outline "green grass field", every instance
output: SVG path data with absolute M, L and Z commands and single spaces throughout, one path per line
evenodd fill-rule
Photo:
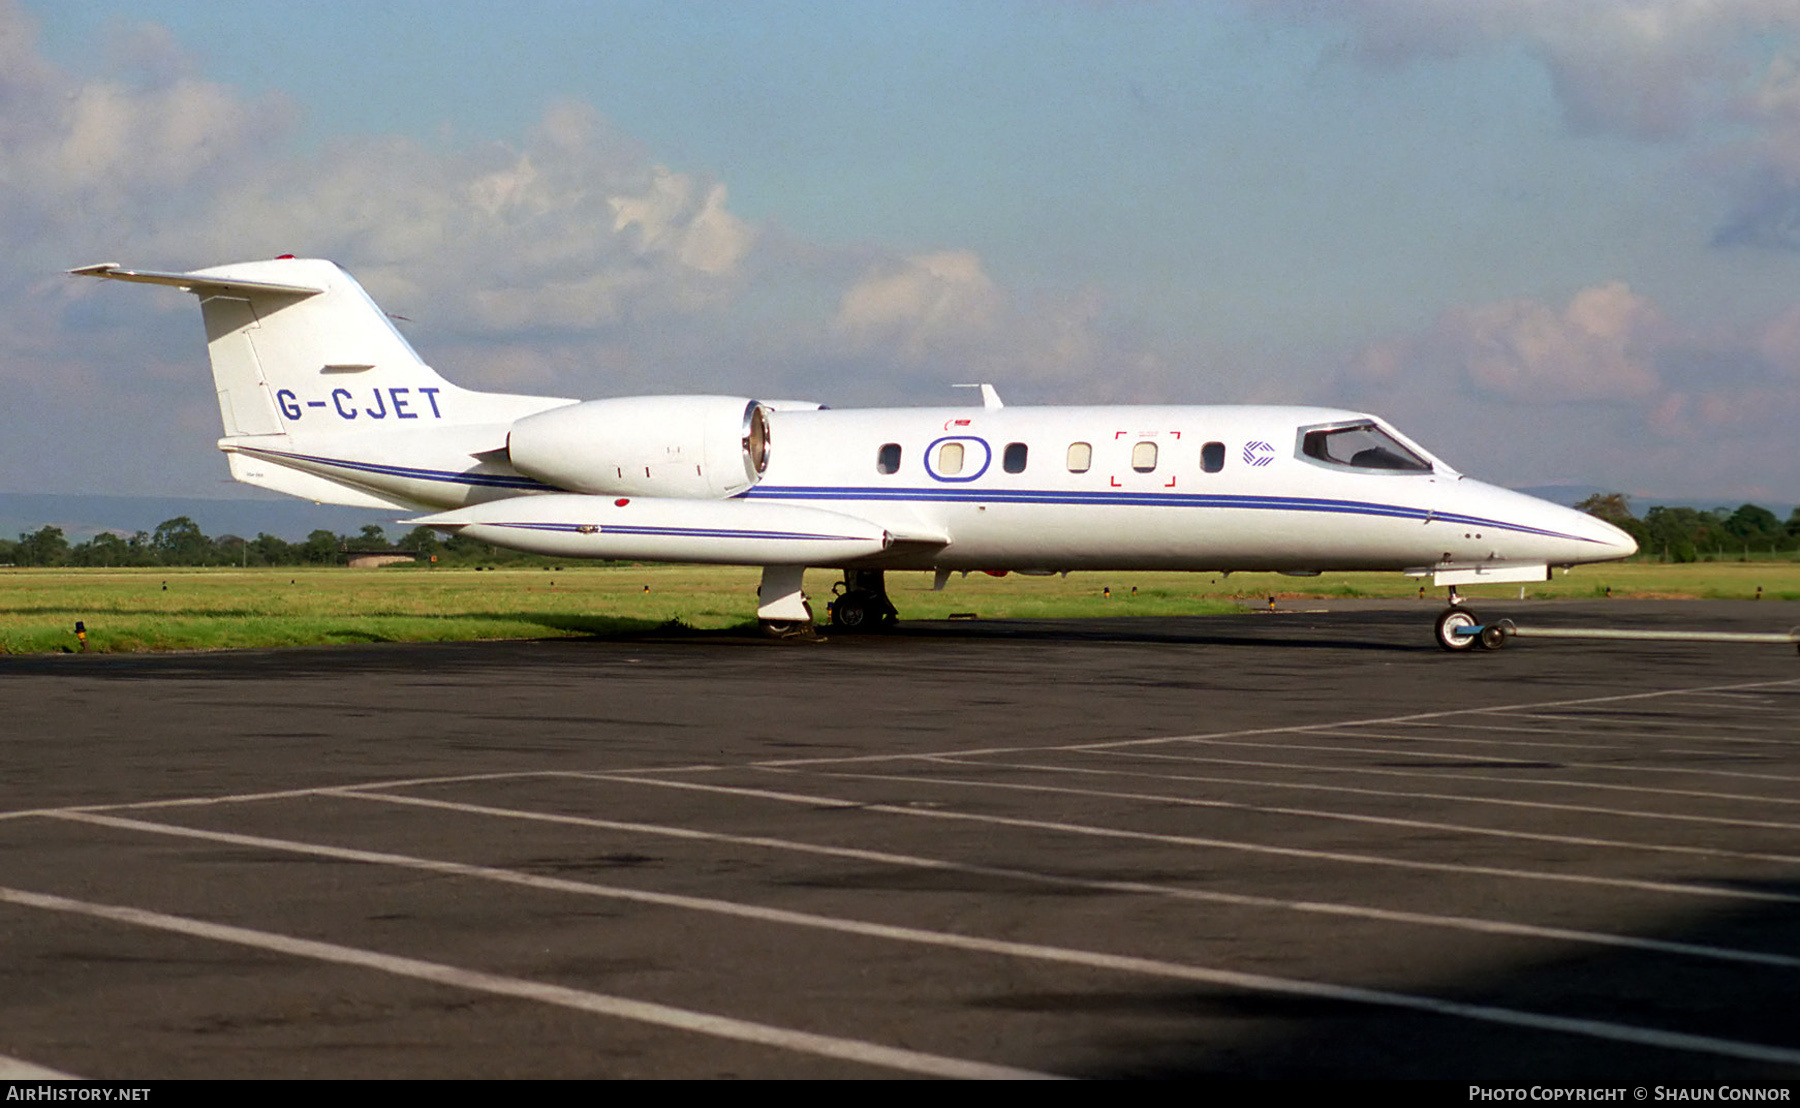
M 89 650 L 111 652 L 233 648 L 353 642 L 468 640 L 576 636 L 650 630 L 674 621 L 698 629 L 752 625 L 758 570 L 746 568 L 654 565 L 491 570 L 403 567 L 368 570 L 338 568 L 117 570 L 0 569 L 0 654 L 76 651 L 75 622 L 86 624 Z M 942 593 L 931 593 L 929 573 L 890 573 L 888 591 L 905 619 L 933 619 L 971 612 L 981 618 L 1078 618 L 1095 616 L 1205 614 L 1232 611 L 1269 597 L 1417 597 L 1420 583 L 1397 574 L 1330 574 L 1312 579 L 1269 574 L 1079 573 L 1065 578 L 956 576 Z M 1751 599 L 1760 585 L 1767 600 L 1800 600 L 1800 562 L 1630 563 L 1584 567 L 1524 589 L 1529 597 L 1621 597 Z M 808 574 L 807 585 L 820 619 L 836 573 L 822 570 Z M 1518 585 L 1464 589 L 1467 596 L 1519 596 Z M 1427 598 L 1441 600 L 1443 590 L 1427 589 Z

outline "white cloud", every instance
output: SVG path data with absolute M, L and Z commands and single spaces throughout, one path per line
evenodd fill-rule
M 1535 53 L 1545 65 L 1570 125 L 1577 129 L 1615 131 L 1643 138 L 1664 138 L 1684 132 L 1722 108 L 1748 74 L 1756 36 L 1800 30 L 1800 10 L 1788 0 L 1625 0 L 1605 3 L 1582 0 L 1354 0 L 1326 5 L 1286 0 L 1272 6 L 1298 19 L 1348 22 L 1355 56 L 1380 64 L 1456 55 L 1516 42 Z
M 1733 207 L 1715 234 L 1714 244 L 1800 250 L 1800 51 L 1781 54 L 1772 59 L 1753 88 L 1735 102 L 1730 121 L 1751 127 L 1750 135 L 1724 147 L 1715 157 L 1733 192 Z
M 1681 139 L 1698 143 L 1708 151 L 1679 170 L 1722 182 L 1730 198 L 1713 236 L 1713 245 L 1800 250 L 1800 5 L 1788 0 L 1351 0 L 1330 4 L 1278 0 L 1267 7 L 1299 21 L 1346 25 L 1351 35 L 1349 54 L 1370 64 L 1387 65 L 1519 46 L 1535 55 L 1544 67 L 1569 128 L 1575 132 L 1615 134 L 1653 141 Z
M 912 257 L 871 271 L 844 293 L 837 315 L 836 326 L 857 345 L 892 345 L 917 359 L 946 344 L 961 344 L 993 328 L 1002 307 L 999 293 L 972 252 L 948 251 Z
M 1580 290 L 1561 313 L 1534 301 L 1516 300 L 1455 311 L 1441 325 L 1441 337 L 1451 345 L 1462 347 L 1469 381 L 1477 388 L 1516 400 L 1610 400 L 1640 397 L 1658 388 L 1657 375 L 1644 358 L 1645 332 L 1656 325 L 1657 313 L 1621 282 Z
M 1452 308 L 1426 333 L 1373 343 L 1356 358 L 1359 379 L 1373 386 L 1391 387 L 1448 374 L 1464 389 L 1524 404 L 1556 404 L 1570 402 L 1630 403 L 1655 393 L 1661 384 L 1649 357 L 1663 327 L 1656 308 L 1619 281 L 1579 290 L 1562 309 L 1526 298 Z
M 36 51 L 32 21 L 15 0 L 0 0 L 0 381 L 18 401 L 0 416 L 0 468 L 28 486 L 47 465 L 4 420 L 55 424 L 72 441 L 88 441 L 95 472 L 135 472 L 170 449 L 159 428 L 208 422 L 212 398 L 195 327 L 173 320 L 194 310 L 184 296 L 63 278 L 65 267 L 104 260 L 175 270 L 287 253 L 331 258 L 351 270 L 437 367 L 461 384 L 583 396 L 682 390 L 954 402 L 942 385 L 976 376 L 1077 400 L 1157 390 L 1162 363 L 1132 335 L 1108 326 L 1105 300 L 1092 290 L 1046 291 L 1019 299 L 989 276 L 974 253 L 952 249 L 910 257 L 874 246 L 828 247 L 748 223 L 731 210 L 726 184 L 666 166 L 586 103 L 553 102 L 520 141 L 435 149 L 399 135 L 338 139 L 303 154 L 292 149 L 296 108 L 280 96 L 256 97 L 200 78 L 165 30 L 144 26 L 118 35 L 107 80 L 89 80 L 51 66 Z M 179 447 L 188 485 L 214 486 L 218 464 L 205 435 Z M 121 428 L 103 422 L 121 407 L 146 417 Z M 45 411 L 48 379 L 58 382 L 61 407 Z M 109 453 L 131 461 L 106 467 Z
M 715 182 L 697 204 L 692 197 L 696 191 L 692 179 L 657 166 L 649 192 L 640 196 L 612 196 L 607 199 L 615 214 L 614 232 L 637 231 L 640 253 L 664 253 L 687 267 L 716 276 L 731 271 L 749 250 L 755 237 L 747 226 L 726 210 L 726 186 Z
M 1389 337 L 1360 351 L 1342 389 L 1350 401 L 1399 418 L 1430 446 L 1433 427 L 1454 427 L 1454 442 L 1436 445 L 1476 471 L 1518 483 L 1546 483 L 1566 478 L 1572 464 L 1582 483 L 1608 483 L 1635 492 L 1654 474 L 1656 495 L 1720 495 L 1800 477 L 1788 446 L 1800 409 L 1800 303 L 1757 326 L 1720 334 L 1680 324 L 1620 281 L 1580 289 L 1562 308 L 1529 298 L 1455 307 L 1418 334 Z

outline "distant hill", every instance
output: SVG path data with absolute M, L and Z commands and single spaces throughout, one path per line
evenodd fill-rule
M 1640 517 L 1652 506 L 1681 507 L 1708 510 L 1722 507 L 1732 511 L 1747 501 L 1741 498 L 1725 497 L 1690 499 L 1631 495 L 1630 500 L 1633 513 Z M 1586 485 L 1557 485 L 1517 488 L 1516 491 L 1571 507 L 1592 495 L 1611 493 L 1619 490 Z M 1748 501 L 1771 511 L 1784 521 L 1797 507 L 1794 502 L 1752 499 Z
M 83 542 L 106 530 L 129 535 L 138 531 L 152 532 L 160 522 L 186 515 L 210 538 L 229 534 L 249 538 L 265 532 L 291 542 L 303 540 L 312 530 L 325 529 L 338 534 L 356 534 L 365 524 L 379 524 L 395 539 L 404 531 L 393 524 L 410 513 L 320 505 L 285 497 L 265 499 L 156 498 L 44 494 L 0 493 L 0 538 L 13 538 L 49 525 L 60 527 L 72 543 Z

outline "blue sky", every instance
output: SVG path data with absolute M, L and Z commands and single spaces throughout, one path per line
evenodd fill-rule
M 836 405 L 955 403 L 947 383 L 986 377 L 1016 402 L 1257 401 L 1340 404 L 1379 411 L 1468 472 L 1508 484 L 1590 483 L 1650 496 L 1800 500 L 1800 461 L 1788 445 L 1800 408 L 1800 11 L 1773 0 L 1530 0 L 1154 3 L 324 3 L 301 6 L 0 0 L 0 396 L 0 465 L 12 490 L 227 494 L 191 303 L 138 290 L 72 288 L 55 273 L 88 260 L 191 267 L 286 252 L 329 255 L 356 273 L 439 368 L 462 383 L 587 396 L 685 389 L 810 396 Z

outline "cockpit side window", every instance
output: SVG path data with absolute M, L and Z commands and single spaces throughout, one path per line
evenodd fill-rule
M 1301 450 L 1305 456 L 1327 464 L 1367 470 L 1420 473 L 1431 472 L 1430 464 L 1372 423 L 1360 423 L 1347 426 L 1312 430 L 1303 434 Z

